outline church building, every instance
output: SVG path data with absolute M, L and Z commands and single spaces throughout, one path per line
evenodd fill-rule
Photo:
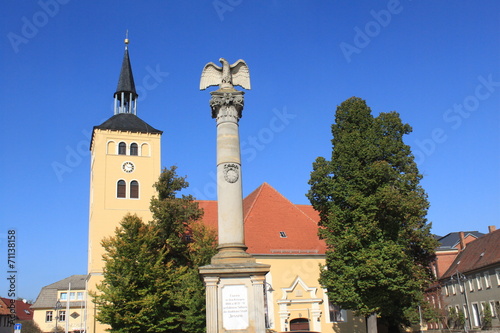
M 310 205 L 295 205 L 268 184 L 264 183 L 244 199 L 244 228 L 247 250 L 260 263 L 272 265 L 267 277 L 264 290 L 266 303 L 266 324 L 269 330 L 276 332 L 299 330 L 307 330 L 326 333 L 341 332 L 366 332 L 364 319 L 354 318 L 351 313 L 329 303 L 324 289 L 318 284 L 320 270 L 325 261 L 326 244 L 317 236 L 318 215 Z M 102 281 L 104 263 L 102 259 L 104 252 L 101 242 L 103 238 L 113 236 L 115 229 L 127 213 L 136 214 L 145 221 L 152 219 L 149 209 L 150 199 L 155 193 L 152 185 L 157 181 L 161 171 L 161 132 L 139 118 L 137 114 L 137 93 L 135 87 L 126 39 L 125 51 L 117 88 L 114 94 L 114 115 L 100 125 L 93 127 L 91 143 L 89 226 L 88 251 L 88 269 L 86 281 L 87 294 L 96 291 L 96 286 Z M 89 296 L 87 296 L 86 315 L 86 333 L 104 333 L 106 328 L 95 319 L 96 310 Z M 199 201 L 200 207 L 204 209 L 204 223 L 217 229 L 217 201 Z

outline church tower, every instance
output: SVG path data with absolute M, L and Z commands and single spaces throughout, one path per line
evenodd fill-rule
M 128 51 L 128 39 L 125 39 L 125 50 L 117 89 L 114 95 L 114 115 L 100 125 L 94 126 L 90 145 L 91 157 L 88 256 L 88 267 L 87 288 L 88 292 L 96 291 L 95 285 L 101 283 L 104 263 L 102 259 L 104 252 L 101 242 L 103 238 L 113 236 L 116 228 L 127 213 L 136 214 L 145 221 L 149 221 L 151 217 L 149 206 L 151 197 L 155 194 L 153 185 L 159 178 L 161 167 L 161 139 L 162 131 L 155 129 L 137 116 L 137 101 L 138 95 L 136 91 Z M 91 299 L 87 295 L 87 333 L 103 333 L 106 327 L 95 320 L 96 311 Z

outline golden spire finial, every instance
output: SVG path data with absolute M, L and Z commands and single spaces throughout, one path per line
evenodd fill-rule
M 127 46 L 129 44 L 128 33 L 128 28 L 126 31 L 126 36 L 125 41 L 124 41 Z

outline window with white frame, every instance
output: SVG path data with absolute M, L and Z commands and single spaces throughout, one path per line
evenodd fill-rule
M 326 313 L 325 317 L 325 321 L 329 323 L 340 322 L 346 322 L 347 320 L 347 315 L 346 310 L 343 309 L 339 306 L 332 303 L 330 301 L 328 298 L 326 289 L 322 289 L 324 290 L 323 300 L 324 312 Z
M 126 196 L 126 182 L 123 180 L 119 180 L 117 183 L 117 198 L 125 198 Z
M 470 292 L 474 292 L 474 286 L 473 279 L 471 278 L 468 279 L 469 290 Z
M 45 322 L 52 322 L 53 318 L 53 311 L 46 311 Z
M 126 143 L 124 142 L 120 142 L 118 146 L 118 154 L 121 155 L 126 155 Z
M 135 156 L 139 155 L 138 154 L 138 147 L 137 143 L 132 143 L 130 146 L 130 155 Z
M 490 308 L 492 315 L 492 317 L 496 318 L 498 315 L 497 310 L 495 305 L 495 301 L 490 300 L 489 302 Z
M 481 326 L 481 321 L 479 307 L 478 303 L 472 303 L 472 317 L 474 321 L 472 326 L 479 327 Z
M 486 289 L 492 288 L 491 287 L 491 281 L 489 272 L 484 272 L 484 277 L 485 285 Z
M 60 295 L 59 299 L 61 300 L 65 300 L 63 301 L 67 300 L 67 292 L 61 292 Z
M 469 315 L 468 317 L 468 310 L 466 304 L 463 304 L 463 312 L 466 320 L 467 318 L 468 320 Z
M 59 312 L 59 321 L 66 321 L 66 311 L 62 310 L 60 311 Z
M 77 292 L 77 300 L 83 300 L 84 298 L 84 293 L 82 292 Z
M 500 286 L 500 269 L 496 269 L 495 272 L 497 283 L 498 286 Z
M 345 322 L 346 320 L 346 311 L 340 308 L 340 306 L 333 304 L 329 303 L 329 318 L 330 322 Z
M 130 182 L 130 198 L 139 198 L 139 185 L 138 181 L 134 180 Z
M 477 288 L 478 290 L 482 290 L 481 274 L 480 276 L 480 274 L 476 274 L 476 280 Z
M 70 292 L 70 298 L 68 299 L 72 300 L 76 300 L 76 293 L 74 292 Z

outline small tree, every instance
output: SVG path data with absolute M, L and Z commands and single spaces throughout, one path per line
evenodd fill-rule
M 455 328 L 457 327 L 458 319 L 458 315 L 455 309 L 453 307 L 449 309 L 447 319 L 448 317 L 447 324 L 448 328 Z
M 465 327 L 466 320 L 464 312 L 460 311 L 458 314 L 458 317 L 456 327 L 461 329 Z
M 482 329 L 484 330 L 488 330 L 492 328 L 492 312 L 490 308 L 489 304 L 485 304 L 484 310 L 482 316 L 482 321 L 481 319 L 482 325 Z
M 209 263 L 210 259 L 215 252 L 215 232 L 209 230 L 199 222 L 203 213 L 192 196 L 177 197 L 177 193 L 188 186 L 185 178 L 177 176 L 175 166 L 164 170 L 155 186 L 159 195 L 151 200 L 152 221 L 145 223 L 135 215 L 125 216 L 114 236 L 104 240 L 102 244 L 106 251 L 105 257 L 104 281 L 96 288 L 101 292 L 93 297 L 99 311 L 97 317 L 100 322 L 111 326 L 110 332 L 129 333 L 152 332 L 205 332 L 205 296 L 203 283 L 198 273 L 198 267 Z
M 433 306 L 428 302 L 423 302 L 421 305 L 421 310 L 420 308 L 422 318 L 425 322 L 430 323 L 437 323 L 442 322 L 442 310 L 437 308 Z

